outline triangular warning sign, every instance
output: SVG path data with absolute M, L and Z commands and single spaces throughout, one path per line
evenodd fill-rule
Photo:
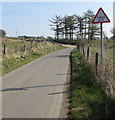
M 92 22 L 92 23 L 96 24 L 94 23 L 105 23 L 110 22 L 110 20 L 105 13 L 102 8 L 100 8 L 94 18 Z

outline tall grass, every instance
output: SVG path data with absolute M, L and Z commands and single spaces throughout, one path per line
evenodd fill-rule
M 18 54 L 11 53 L 7 54 L 9 55 L 3 56 L 2 63 L 2 75 L 7 74 L 5 73 L 11 72 L 11 71 L 20 67 L 23 66 L 23 65 L 28 63 L 40 57 L 49 53 L 57 50 L 63 49 L 66 47 L 61 46 L 58 44 L 54 44 L 47 42 L 39 44 L 36 48 L 32 48 L 30 51 L 26 51 L 22 53 L 16 53 Z
M 74 50 L 72 53 L 71 57 L 72 61 L 72 79 L 70 87 L 70 111 L 69 118 L 80 119 L 80 118 L 85 119 L 91 120 L 104 119 L 114 119 L 115 105 L 114 107 L 115 101 L 115 100 L 113 100 L 109 97 L 106 96 L 106 95 L 101 88 L 99 84 L 96 83 L 96 79 L 95 74 L 92 69 L 92 67 L 88 64 L 83 55 L 81 55 L 81 53 Z
M 98 52 L 99 54 L 99 58 L 97 72 L 98 76 L 97 78 L 97 82 L 100 83 L 101 87 L 103 88 L 106 93 L 107 94 L 113 96 L 111 97 L 115 97 L 115 85 L 114 87 L 115 83 L 113 77 L 114 73 L 113 72 L 113 48 L 114 50 L 113 42 L 111 41 L 105 41 L 104 44 L 104 51 L 103 60 L 103 64 L 101 63 L 100 48 L 100 41 L 96 41 L 98 42 L 94 42 L 90 43 L 90 55 L 89 64 L 91 64 L 91 65 L 95 70 L 95 53 Z

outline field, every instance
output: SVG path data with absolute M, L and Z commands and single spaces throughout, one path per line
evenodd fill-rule
M 104 45 L 103 43 L 104 47 L 103 52 L 103 60 L 104 64 L 109 64 L 109 65 L 113 70 L 113 41 L 104 41 Z M 91 56 L 93 57 L 97 51 L 99 54 L 99 59 L 100 57 L 100 53 L 101 49 L 100 45 L 100 41 L 92 41 L 90 44 Z
M 2 42 L 2 58 L 1 75 L 3 75 L 7 73 L 12 71 L 13 70 L 18 68 L 40 57 L 49 53 L 57 50 L 63 49 L 66 48 L 58 44 L 54 44 L 50 42 L 29 42 L 18 40 L 14 41 L 16 40 L 6 40 Z M 5 44 L 5 49 L 4 47 Z

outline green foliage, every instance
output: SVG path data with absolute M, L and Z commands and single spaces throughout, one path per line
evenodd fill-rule
M 39 55 L 37 54 L 31 53 L 27 55 L 22 55 L 19 57 L 15 58 L 11 57 L 13 58 L 5 58 L 2 63 L 3 69 L 2 68 L 2 73 L 3 75 L 9 72 L 22 66 L 25 64 L 26 64 L 39 57 Z
M 87 64 L 84 58 L 81 54 L 81 53 L 74 50 L 72 53 L 72 82 L 70 88 L 71 94 L 70 92 L 70 113 L 69 118 L 83 118 L 83 119 L 87 118 L 89 120 L 95 119 L 94 120 L 101 118 L 99 119 L 108 118 L 113 118 L 114 113 L 115 109 L 114 105 L 115 101 L 110 98 L 108 98 L 98 84 L 95 83 L 95 78 L 96 80 L 94 73 L 93 73 L 91 68 L 90 65 Z M 75 108 L 81 108 L 81 110 L 77 111 L 71 111 L 71 110 Z

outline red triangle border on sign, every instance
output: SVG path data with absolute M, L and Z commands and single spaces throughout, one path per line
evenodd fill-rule
M 92 22 L 93 24 L 100 23 L 106 23 L 110 22 L 110 20 L 107 16 L 102 8 L 100 6 L 100 8 L 94 18 Z M 101 9 L 102 11 L 108 20 L 108 21 L 95 22 L 94 22 L 97 16 L 100 11 Z

